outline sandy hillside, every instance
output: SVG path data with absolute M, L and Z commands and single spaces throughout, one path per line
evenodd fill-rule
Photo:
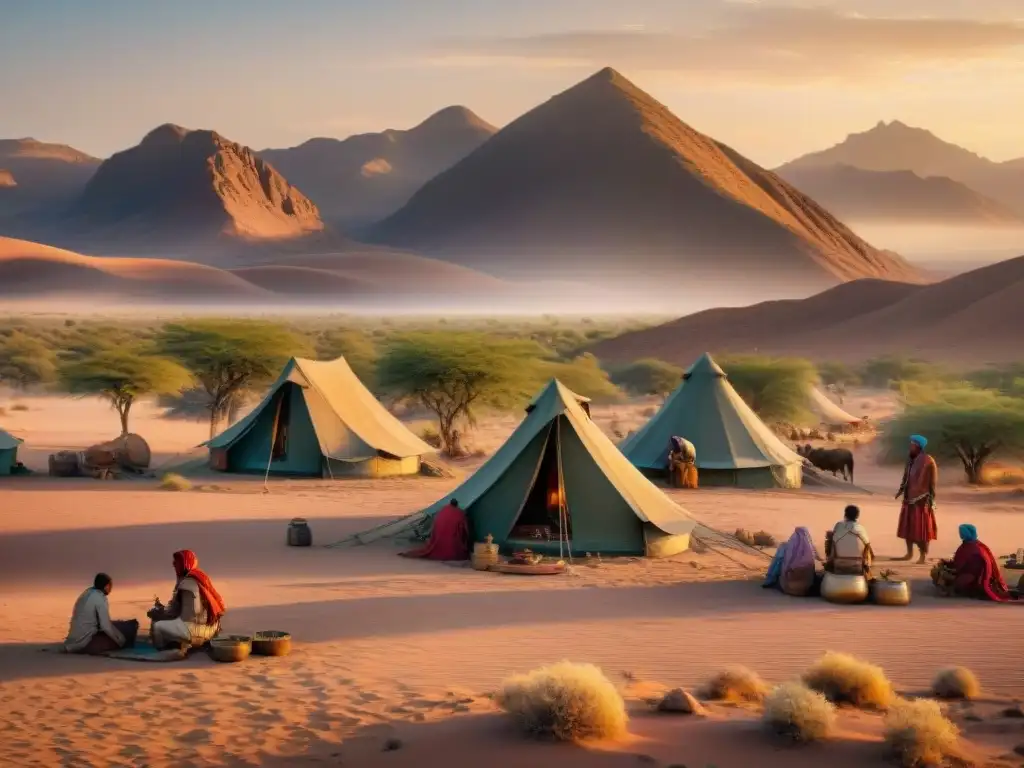
M 882 221 L 921 225 L 1023 226 L 1024 218 L 1004 204 L 991 199 L 950 178 L 933 176 L 923 177 L 909 170 L 879 171 L 838 165 L 802 168 L 798 166 L 788 171 L 779 171 L 782 177 L 847 222 Z
M 904 693 L 919 691 L 939 665 L 966 663 L 982 677 L 987 699 L 954 715 L 966 727 L 972 753 L 994 759 L 1024 739 L 1022 726 L 997 716 L 1019 692 L 1016 660 L 1024 613 L 1018 607 L 940 600 L 924 585 L 925 568 L 896 566 L 914 582 L 915 600 L 910 609 L 846 608 L 764 592 L 757 584 L 767 556 L 691 552 L 664 561 L 576 559 L 573 575 L 550 579 L 516 578 L 397 558 L 394 543 L 342 549 L 284 547 L 287 519 L 307 517 L 320 545 L 420 508 L 449 492 L 458 480 L 413 479 L 351 482 L 272 481 L 264 494 L 261 479 L 213 477 L 182 493 L 159 491 L 152 480 L 109 482 L 16 478 L 0 480 L 0 611 L 11 620 L 0 622 L 0 748 L 6 765 L 165 766 L 421 765 L 444 753 L 446 766 L 552 764 L 573 766 L 694 765 L 738 768 L 783 759 L 793 766 L 884 766 L 878 717 L 844 713 L 836 742 L 784 754 L 755 727 L 756 713 L 716 706 L 705 721 L 656 718 L 644 713 L 642 700 L 667 686 L 692 686 L 725 664 L 746 663 L 771 681 L 787 680 L 827 648 L 856 652 L 884 666 Z M 61 656 L 38 651 L 64 635 L 70 605 L 97 569 L 114 575 L 113 613 L 142 618 L 155 592 L 165 596 L 172 586 L 171 551 L 192 547 L 230 605 L 225 630 L 285 629 L 296 637 L 292 656 L 220 666 L 201 656 L 167 666 Z M 630 741 L 582 749 L 530 744 L 513 733 L 486 696 L 506 675 L 564 658 L 597 663 L 622 687 L 634 712 Z M 674 491 L 674 497 L 695 516 L 716 528 L 765 528 L 781 537 L 805 523 L 819 540 L 852 495 L 802 492 Z M 79 447 L 109 437 L 117 418 L 95 400 L 19 398 L 28 410 L 9 410 L 3 426 L 27 439 L 24 456 L 35 465 L 54 447 Z M 980 494 L 948 486 L 944 491 L 935 554 L 952 551 L 957 523 L 971 519 L 985 539 L 1007 549 L 1024 539 L 1024 501 L 1010 493 Z M 896 555 L 893 469 L 872 468 L 863 480 L 877 495 L 855 496 L 881 555 Z M 205 425 L 164 421 L 154 409 L 139 408 L 134 423 L 162 460 L 204 439 Z M 493 449 L 517 421 L 511 417 L 486 421 L 477 442 Z M 637 418 L 626 406 L 594 411 L 602 426 Z M 977 643 L 977 627 L 993 622 L 1000 628 Z
M 679 364 L 688 364 L 704 351 L 800 355 L 819 360 L 860 360 L 888 353 L 923 358 L 959 366 L 1018 361 L 1021 355 L 1018 329 L 1024 321 L 1024 256 L 954 276 L 936 284 L 923 286 L 877 281 L 855 281 L 803 300 L 767 302 L 747 307 L 709 310 L 597 344 L 593 351 L 600 357 L 618 361 L 653 356 Z
M 548 273 L 577 271 L 585 253 L 589 274 L 638 281 L 640 271 L 655 270 L 663 281 L 666 274 L 724 278 L 726 268 L 747 268 L 765 288 L 821 286 L 858 277 L 914 278 L 914 270 L 899 258 L 879 252 L 853 234 L 818 205 L 774 175 L 681 122 L 670 111 L 612 69 L 605 69 L 512 122 L 474 153 L 426 184 L 407 205 L 373 230 L 377 240 L 496 270 L 541 269 Z
M 397 210 L 427 181 L 456 163 L 490 138 L 498 130 L 465 107 L 451 106 L 437 112 L 413 128 L 355 135 L 341 140 L 323 137 L 313 138 L 295 147 L 263 150 L 259 154 L 304 191 L 317 205 L 325 219 L 346 226 L 376 222 Z
M 0 237 L 0 295 L 10 298 L 21 298 L 60 294 L 94 298 L 97 293 L 116 295 L 119 299 L 144 298 L 159 300 L 176 300 L 213 297 L 221 299 L 253 299 L 267 296 L 267 291 L 240 277 L 216 268 L 188 262 L 162 259 L 98 257 L 82 255 L 69 251 L 23 240 Z
M 268 302 L 293 305 L 313 297 L 339 302 L 338 306 L 356 306 L 370 302 L 419 299 L 436 304 L 441 296 L 448 307 L 473 303 L 480 310 L 493 307 L 493 300 L 515 298 L 514 287 L 488 275 L 438 260 L 384 249 L 279 259 L 269 263 L 227 270 L 192 262 L 167 259 L 89 256 L 24 240 L 0 237 L 0 295 L 8 300 L 41 300 L 52 299 L 94 301 L 101 295 L 115 302 L 149 301 L 194 303 L 225 302 L 266 307 Z

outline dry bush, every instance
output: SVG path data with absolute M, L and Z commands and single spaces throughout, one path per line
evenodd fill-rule
M 162 476 L 159 487 L 163 490 L 174 491 L 187 491 L 192 489 L 193 485 L 187 478 L 175 473 L 167 473 Z
M 22 403 L 18 403 L 11 405 L 10 410 L 13 412 L 25 412 L 29 410 L 28 406 Z
M 753 533 L 753 542 L 755 546 L 768 548 L 777 546 L 778 543 L 775 537 L 771 534 L 762 530 Z
M 515 719 L 528 734 L 536 737 L 567 741 L 624 737 L 627 731 L 628 716 L 622 696 L 598 667 L 588 664 L 578 664 L 566 661 L 540 668 L 523 675 L 515 675 L 505 680 L 495 698 L 497 704 Z
M 811 742 L 827 739 L 835 725 L 836 716 L 834 707 L 821 693 L 811 690 L 799 682 L 787 682 L 776 687 L 765 697 L 763 719 L 767 727 L 776 733 L 797 742 Z
M 739 528 L 735 530 L 734 536 L 737 540 L 746 545 L 751 547 L 755 545 L 754 535 L 749 531 L 743 528 Z
M 894 699 L 894 693 L 890 682 L 881 668 L 846 654 L 832 652 L 828 652 L 804 673 L 803 680 L 808 687 L 821 693 L 832 702 L 836 704 L 849 704 L 859 708 L 884 710 L 888 708 Z
M 933 679 L 931 686 L 933 692 L 937 697 L 945 699 L 975 699 L 981 694 L 981 686 L 975 674 L 970 670 L 964 667 L 951 667 L 940 670 Z
M 641 412 L 641 416 L 648 419 L 653 417 L 658 411 L 657 407 L 649 406 L 644 408 Z
M 945 765 L 948 758 L 957 756 L 958 729 L 943 713 L 938 703 L 931 700 L 899 701 L 885 717 L 885 739 L 899 763 L 906 768 L 920 768 Z
M 704 699 L 737 702 L 761 702 L 768 691 L 768 687 L 756 673 L 744 667 L 734 666 L 719 672 L 709 679 L 700 690 L 700 694 Z

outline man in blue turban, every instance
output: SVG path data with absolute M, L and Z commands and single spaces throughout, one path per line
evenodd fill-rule
M 897 535 L 906 541 L 907 553 L 901 560 L 911 560 L 915 543 L 920 551 L 919 563 L 926 563 L 930 541 L 937 539 L 937 526 L 934 511 L 935 488 L 937 480 L 937 466 L 933 458 L 925 452 L 928 441 L 924 436 L 914 434 L 910 438 L 908 459 L 899 490 L 894 498 L 903 498 L 898 525 Z

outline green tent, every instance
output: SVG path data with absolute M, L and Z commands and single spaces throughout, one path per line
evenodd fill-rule
M 681 383 L 647 424 L 624 441 L 620 448 L 631 463 L 643 471 L 662 472 L 667 471 L 667 458 L 671 436 L 680 436 L 692 442 L 696 450 L 696 464 L 701 485 L 759 488 L 778 486 L 792 488 L 801 486 L 803 459 L 787 446 L 771 431 L 742 399 L 728 381 L 725 372 L 705 353 L 686 372 Z
M 359 380 L 342 357 L 330 362 L 293 358 L 256 408 L 244 418 L 205 444 L 210 449 L 210 466 L 219 471 L 315 477 L 331 476 L 386 476 L 418 474 L 422 456 L 436 451 L 414 435 L 378 401 Z
M 415 528 L 438 512 L 453 496 L 467 513 L 474 541 L 483 541 L 489 533 L 504 551 L 526 548 L 552 555 L 566 550 L 576 555 L 590 554 L 666 556 L 687 549 L 697 523 L 631 465 L 589 417 L 584 407 L 586 401 L 553 379 L 528 407 L 525 419 L 495 454 L 458 489 L 421 512 L 356 537 L 361 543 Z M 541 539 L 532 538 L 535 531 L 543 534 Z
M 0 476 L 6 476 L 11 474 L 17 462 L 17 450 L 23 441 L 0 428 Z

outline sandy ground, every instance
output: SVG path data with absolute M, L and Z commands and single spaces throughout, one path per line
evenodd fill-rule
M 427 478 L 348 482 L 272 481 L 264 494 L 261 478 L 226 481 L 222 477 L 182 493 L 160 491 L 154 481 L 107 482 L 14 477 L 0 482 L 0 764 L 17 766 L 310 765 L 512 765 L 622 766 L 884 765 L 880 717 L 845 712 L 837 739 L 815 748 L 784 750 L 761 733 L 754 712 L 718 707 L 702 720 L 650 715 L 642 700 L 659 686 L 693 686 L 723 665 L 746 664 L 771 681 L 790 679 L 826 649 L 850 651 L 884 666 L 904 694 L 921 691 L 939 666 L 965 663 L 981 677 L 988 698 L 970 710 L 953 710 L 980 764 L 1021 765 L 997 759 L 1024 741 L 1024 721 L 1002 719 L 997 712 L 1021 693 L 1019 663 L 1024 607 L 940 600 L 928 589 L 926 566 L 894 566 L 913 582 L 914 602 L 908 609 L 833 606 L 817 600 L 796 600 L 759 588 L 764 557 L 730 559 L 715 550 L 663 560 L 576 561 L 570 576 L 513 577 L 397 558 L 395 543 L 341 549 L 285 547 L 286 522 L 295 515 L 309 518 L 318 545 L 419 509 L 448 492 L 459 480 Z M 165 598 L 172 587 L 171 551 L 194 549 L 229 603 L 226 631 L 287 630 L 297 641 L 292 656 L 220 666 L 202 655 L 175 664 L 148 664 L 54 655 L 39 649 L 64 637 L 71 604 L 98 569 L 115 578 L 114 615 L 143 619 L 155 593 Z M 623 688 L 634 714 L 629 742 L 581 748 L 531 744 L 514 733 L 486 696 L 510 673 L 565 659 L 597 663 Z M 898 471 L 860 462 L 857 478 L 873 495 L 826 492 L 676 491 L 676 497 L 695 517 L 718 529 L 765 529 L 781 538 L 803 523 L 819 540 L 854 498 L 882 556 L 897 555 L 895 488 Z M 23 454 L 29 466 L 45 466 L 45 453 L 107 439 L 118 421 L 101 403 L 26 399 L 27 411 L 9 411 L 4 427 L 29 439 Z M 1024 496 L 1008 488 L 978 492 L 954 485 L 951 473 L 940 497 L 938 555 L 947 556 L 957 544 L 956 524 L 972 520 L 1000 555 L 1024 545 Z M 134 427 L 152 441 L 161 460 L 186 450 L 205 438 L 205 425 L 160 420 L 156 412 L 140 408 Z M 512 417 L 490 421 L 475 440 L 492 449 L 516 422 Z M 599 423 L 628 418 L 627 408 L 594 411 Z M 382 751 L 390 738 L 400 749 Z

